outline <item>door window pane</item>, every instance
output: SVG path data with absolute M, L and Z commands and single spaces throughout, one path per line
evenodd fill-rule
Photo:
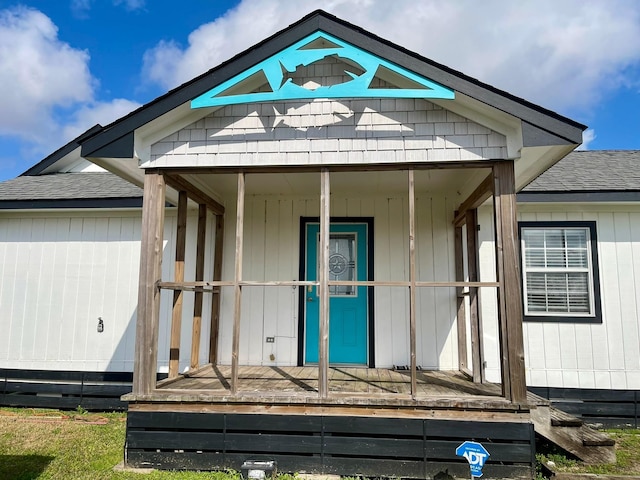
M 357 268 L 356 261 L 356 233 L 331 233 L 329 244 L 329 281 L 356 281 L 355 273 Z M 329 294 L 335 296 L 352 296 L 356 294 L 356 287 L 351 285 L 341 286 L 334 285 L 329 287 Z

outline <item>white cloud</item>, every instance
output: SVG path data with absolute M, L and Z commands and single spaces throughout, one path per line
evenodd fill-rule
M 640 62 L 640 3 L 634 0 L 610 0 L 606 2 L 594 0 L 545 0 L 508 2 L 497 0 L 444 2 L 440 0 L 328 0 L 321 6 L 327 11 L 420 54 L 541 105 L 560 111 L 588 111 L 608 91 L 619 85 L 638 82 L 625 77 L 625 68 Z M 205 24 L 192 32 L 184 49 L 175 42 L 162 42 L 145 54 L 143 76 L 166 88 L 173 87 L 211 68 L 293 22 L 317 7 L 317 2 L 308 0 L 243 0 L 238 6 L 213 22 Z
M 146 1 L 144 0 L 113 0 L 114 5 L 118 6 L 119 5 L 123 5 L 126 10 L 131 11 L 138 10 L 144 8 Z
M 37 157 L 51 152 L 97 123 L 105 125 L 136 108 L 140 105 L 122 98 L 105 102 L 96 101 L 94 90 L 97 82 L 89 70 L 89 53 L 83 50 L 75 49 L 58 38 L 57 28 L 49 18 L 39 11 L 22 7 L 0 11 L 0 84 L 5 92 L 0 97 L 0 136 L 22 139 L 23 143 L 21 148 L 25 156 Z
M 94 81 L 88 69 L 89 56 L 86 51 L 74 49 L 57 38 L 57 28 L 48 17 L 38 11 L 20 7 L 16 9 L 0 11 L 0 84 L 4 90 L 0 98 L 0 133 L 36 139 L 43 134 L 42 129 L 51 123 L 54 107 L 68 107 L 77 102 L 84 102 L 92 99 Z
M 591 142 L 595 140 L 597 137 L 594 130 L 592 129 L 587 129 L 587 130 L 583 132 L 583 140 L 582 144 L 575 150 L 589 150 L 589 146 Z
M 92 5 L 95 0 L 70 0 L 70 8 L 74 16 L 78 18 L 85 19 L 89 18 Z M 112 0 L 113 6 L 118 6 L 122 5 L 127 11 L 134 11 L 143 9 L 146 4 L 146 0 Z
M 63 137 L 70 140 L 78 136 L 92 126 L 97 124 L 106 125 L 129 113 L 140 106 L 140 104 L 126 99 L 115 99 L 109 102 L 94 102 L 84 105 L 74 112 L 73 120 L 65 125 L 63 129 Z
M 78 18 L 83 19 L 88 18 L 91 8 L 91 4 L 92 0 L 71 0 L 70 4 L 70 8 L 73 15 Z

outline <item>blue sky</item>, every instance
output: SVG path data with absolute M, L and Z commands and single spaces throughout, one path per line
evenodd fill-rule
M 188 0 L 181 2 L 171 0 L 0 0 L 0 163 L 0 181 L 14 177 L 96 123 L 104 125 L 238 53 L 320 7 L 363 28 L 450 67 L 588 125 L 584 149 L 640 149 L 640 2 L 633 0 L 525 0 L 511 3 L 503 0 L 394 0 L 327 0 L 320 2 L 309 0 Z

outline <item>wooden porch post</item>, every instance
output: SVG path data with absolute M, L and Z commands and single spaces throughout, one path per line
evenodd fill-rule
M 196 289 L 194 299 L 194 310 L 192 328 L 191 357 L 190 362 L 190 368 L 195 369 L 199 367 L 199 359 L 201 332 L 203 302 L 204 292 L 200 289 Z M 207 206 L 204 204 L 199 204 L 196 248 L 195 281 L 204 281 L 204 265 L 206 246 Z
M 484 360 L 482 338 L 483 340 L 478 299 L 478 287 L 469 287 L 469 308 L 472 354 L 472 373 L 473 381 L 481 384 L 484 380 Z M 477 233 L 477 208 L 467 210 L 466 216 L 467 250 L 468 282 L 478 282 L 477 264 L 478 260 Z
M 136 327 L 136 342 L 132 393 L 140 395 L 149 394 L 156 387 L 156 381 L 160 292 L 157 284 L 161 279 L 161 266 L 163 250 L 163 237 L 165 202 L 165 182 L 162 173 L 156 170 L 147 170 L 145 174 L 142 219 L 140 270 Z
M 417 393 L 417 376 L 416 353 L 416 266 L 415 243 L 415 192 L 414 169 L 409 169 L 408 174 L 409 217 L 409 264 L 410 284 L 409 288 L 410 306 L 410 357 L 411 379 L 411 395 L 415 400 Z
M 243 231 L 244 213 L 245 191 L 245 176 L 244 172 L 239 172 L 237 182 L 237 208 L 236 231 L 235 270 L 234 292 L 235 296 L 233 332 L 232 337 L 232 358 L 231 393 L 236 395 L 238 386 L 238 371 L 239 351 L 241 307 L 241 289 L 243 258 Z
M 329 273 L 328 264 L 330 233 L 330 172 L 326 169 L 322 169 L 321 173 L 320 220 L 319 270 L 318 274 L 319 280 L 319 329 L 318 386 L 319 398 L 326 398 L 328 395 L 328 378 L 329 324 L 329 292 L 328 283 Z
M 516 207 L 514 161 L 503 161 L 495 164 L 493 168 L 494 192 L 495 239 L 498 283 L 499 326 L 502 366 L 502 380 L 503 396 L 515 403 L 525 403 L 527 394 L 525 373 L 522 319 L 521 279 L 520 275 Z
M 186 243 L 187 205 L 187 192 L 182 189 L 179 193 L 177 219 L 175 265 L 174 282 L 179 283 L 184 282 L 184 266 Z M 171 330 L 170 345 L 169 378 L 177 377 L 179 370 L 182 310 L 183 302 L 183 290 L 175 290 L 173 294 L 173 304 Z
M 460 371 L 467 373 L 469 372 L 467 357 L 468 353 L 467 348 L 466 313 L 464 287 L 456 287 L 457 316 L 456 314 L 457 322 L 458 364 Z M 465 282 L 464 269 L 463 233 L 462 225 L 455 225 L 454 255 L 455 261 L 455 278 L 457 282 Z
M 217 364 L 218 350 L 219 327 L 221 292 L 221 287 L 213 289 L 212 297 L 211 318 L 209 357 L 209 362 L 213 365 Z M 224 234 L 224 217 L 221 213 L 216 216 L 216 224 L 214 254 L 213 281 L 220 281 L 222 277 L 222 261 Z

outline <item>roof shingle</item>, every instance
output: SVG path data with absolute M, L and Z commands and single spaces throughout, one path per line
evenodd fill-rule
M 143 194 L 142 189 L 123 179 L 114 174 L 105 172 L 106 173 L 65 173 L 31 176 L 22 176 L 0 183 L 0 201 L 64 200 L 81 199 L 141 198 Z
M 543 173 L 522 190 L 524 193 L 543 192 L 591 192 L 614 191 L 640 191 L 640 150 L 594 150 L 592 151 L 574 151 Z

